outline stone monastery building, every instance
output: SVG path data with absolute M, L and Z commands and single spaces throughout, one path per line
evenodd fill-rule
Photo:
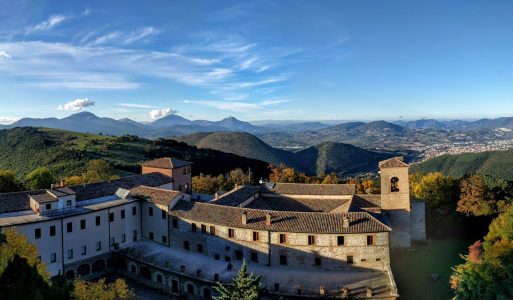
M 424 202 L 409 202 L 408 165 L 399 158 L 393 158 L 380 163 L 382 195 L 356 195 L 354 185 L 342 184 L 333 185 L 268 183 L 257 186 L 240 186 L 208 202 L 191 200 L 191 163 L 171 158 L 163 158 L 143 163 L 142 174 L 109 181 L 26 192 L 0 194 L 0 230 L 14 228 L 34 243 L 52 275 L 63 274 L 69 278 L 79 276 L 88 280 L 112 271 L 176 296 L 183 296 L 189 299 L 205 299 L 214 296 L 213 284 L 218 281 L 228 282 L 236 275 L 243 259 L 248 263 L 249 270 L 262 277 L 262 284 L 270 298 L 281 296 L 286 298 L 334 296 L 341 297 L 352 295 L 370 299 L 395 299 L 399 295 L 390 266 L 390 249 L 394 247 L 410 247 L 412 241 L 425 239 Z

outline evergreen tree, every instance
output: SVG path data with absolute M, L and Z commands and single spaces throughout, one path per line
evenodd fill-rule
M 51 172 L 48 168 L 44 167 L 39 167 L 30 172 L 26 177 L 26 184 L 28 189 L 32 190 L 50 188 L 51 184 L 55 182 L 55 180 Z
M 49 285 L 45 279 L 40 274 L 35 266 L 30 266 L 26 259 L 16 255 L 9 263 L 0 277 L 0 299 L 5 300 L 14 300 L 25 299 L 42 300 L 48 298 L 48 294 L 50 289 Z
M 260 295 L 262 291 L 261 282 L 260 276 L 257 276 L 252 273 L 248 275 L 247 266 L 245 260 L 243 260 L 243 263 L 239 271 L 237 276 L 229 283 L 224 284 L 218 281 L 214 287 L 218 294 L 218 296 L 214 298 L 217 300 L 252 300 L 259 299 Z

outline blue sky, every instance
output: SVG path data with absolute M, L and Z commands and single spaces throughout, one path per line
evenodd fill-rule
M 254 1 L 16 1 L 0 0 L 0 124 L 24 117 L 64 117 L 84 109 L 102 116 L 148 121 L 170 113 L 176 113 L 187 118 L 217 120 L 230 115 L 246 120 L 276 119 L 305 120 L 365 120 L 434 117 L 444 119 L 513 116 L 513 1 Z

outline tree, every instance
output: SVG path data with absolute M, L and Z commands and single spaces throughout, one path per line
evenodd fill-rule
M 21 183 L 17 180 L 13 171 L 9 170 L 0 170 L 0 193 L 21 191 L 22 187 Z
M 481 216 L 490 215 L 496 212 L 496 201 L 494 195 L 486 185 L 482 175 L 473 174 L 475 175 L 462 179 L 460 186 L 460 198 L 457 204 L 457 211 L 466 215 Z
M 244 185 L 248 183 L 249 181 L 249 174 L 245 173 L 242 169 L 238 168 L 237 169 L 231 170 L 228 174 L 227 180 L 228 182 L 232 187 L 236 185 Z
M 49 299 L 50 287 L 47 281 L 43 278 L 34 265 L 30 265 L 26 259 L 22 258 L 18 255 L 14 255 L 14 257 L 10 260 L 0 277 L 0 299 L 7 300 L 31 299 L 38 300 Z
M 339 183 L 339 179 L 338 177 L 335 173 L 331 173 L 327 175 L 323 178 L 323 179 L 321 183 L 324 184 L 337 184 Z
M 132 289 L 131 290 L 123 279 L 118 279 L 114 282 L 110 284 L 107 284 L 104 277 L 96 282 L 89 282 L 78 279 L 74 280 L 74 289 L 72 293 L 72 297 L 76 300 L 87 300 L 91 299 L 102 300 L 122 300 L 135 299 L 135 295 Z
M 63 180 L 66 186 L 67 185 L 75 185 L 84 183 L 83 179 L 82 177 L 77 175 L 72 175 L 74 176 L 69 176 L 64 178 Z
M 104 160 L 100 159 L 96 159 L 88 162 L 86 170 L 82 175 L 82 180 L 87 183 L 108 180 L 114 178 L 114 172 L 113 168 L 109 164 L 109 163 Z
M 7 267 L 9 263 L 13 260 L 16 255 L 26 260 L 30 267 L 35 267 L 44 280 L 48 280 L 50 278 L 50 274 L 47 270 L 45 265 L 38 258 L 39 254 L 36 246 L 30 243 L 24 235 L 12 229 L 7 229 L 0 237 L 0 274 L 2 274 Z
M 28 189 L 33 190 L 39 189 L 50 188 L 52 183 L 56 182 L 55 181 L 54 177 L 50 171 L 47 167 L 39 167 L 30 172 L 26 177 L 26 184 Z
M 218 281 L 214 287 L 218 294 L 218 296 L 214 299 L 221 300 L 254 300 L 259 299 L 260 295 L 262 292 L 261 281 L 261 277 L 257 276 L 252 273 L 248 275 L 247 269 L 247 265 L 244 259 L 241 268 L 239 271 L 237 276 L 233 278 L 232 282 L 224 284 Z
M 410 183 L 411 187 L 410 190 L 414 198 L 425 200 L 429 208 L 438 208 L 440 205 L 449 204 L 453 198 L 454 183 L 455 181 L 439 172 L 435 172 L 419 176 L 419 174 L 409 178 L 414 180 Z
M 192 182 L 193 190 L 198 193 L 207 194 L 214 194 L 217 190 L 217 178 L 215 178 L 211 177 L 213 176 L 200 174 L 199 176 L 193 176 L 192 178 Z

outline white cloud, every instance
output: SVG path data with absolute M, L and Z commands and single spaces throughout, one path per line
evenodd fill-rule
M 36 25 L 27 27 L 25 32 L 28 34 L 37 31 L 46 31 L 51 29 L 58 25 L 67 19 L 71 17 L 68 16 L 60 15 L 51 15 L 48 19 L 37 24 Z
M 160 30 L 158 30 L 153 27 L 145 27 L 130 32 L 116 31 L 112 32 L 96 37 L 94 40 L 87 43 L 86 44 L 90 46 L 94 46 L 101 45 L 109 43 L 118 44 L 122 44 L 126 45 L 131 44 L 137 41 L 143 40 L 151 36 L 158 34 Z M 84 42 L 93 35 L 87 35 L 83 38 L 83 42 Z
M 119 103 L 118 106 L 132 108 L 146 108 L 144 109 L 152 108 L 156 108 L 156 106 L 143 104 L 131 103 Z
M 63 105 L 58 105 L 58 110 L 76 111 L 85 109 L 86 107 L 93 106 L 95 105 L 95 101 L 87 98 L 83 98 L 83 99 L 78 98 Z
M 155 109 L 150 111 L 149 114 L 150 118 L 153 120 L 154 120 L 167 116 L 171 114 L 175 114 L 177 111 L 170 108 L 165 108 L 161 109 Z
M 271 110 L 266 107 L 281 104 L 291 102 L 291 100 L 285 99 L 271 99 L 253 103 L 249 102 L 235 101 L 206 100 L 185 100 L 182 102 L 189 104 L 195 104 L 209 107 L 214 108 L 220 110 L 236 112 L 243 113 L 266 113 Z
M 20 119 L 17 118 L 9 117 L 1 117 L 0 115 L 0 124 L 7 125 L 15 122 Z
M 0 51 L 0 59 L 7 60 L 7 59 L 11 59 L 13 57 L 10 55 L 5 51 Z

